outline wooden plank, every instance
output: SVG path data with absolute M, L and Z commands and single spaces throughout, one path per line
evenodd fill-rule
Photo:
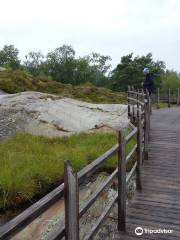
M 51 206 L 59 199 L 63 196 L 64 184 L 61 184 L 61 185 L 52 191 L 44 197 L 35 203 L 20 214 L 18 216 L 14 218 L 10 221 L 3 225 L 0 229 L 0 239 L 9 239 L 21 230 L 30 223 L 42 213 L 48 209 Z
M 127 135 L 125 139 L 126 143 L 127 144 L 137 133 L 137 128 L 135 127 L 128 135 L 128 137 Z
M 157 90 L 157 109 L 161 108 L 160 107 L 160 100 L 159 87 Z
M 128 183 L 133 175 L 137 167 L 137 163 L 136 161 L 132 168 L 130 172 L 128 174 L 126 178 L 126 183 Z
M 146 95 L 142 92 L 136 92 L 129 90 L 128 92 L 135 95 L 135 96 L 138 95 L 144 97 Z M 129 85 L 129 87 L 130 87 L 130 86 Z
M 173 209 L 166 206 L 167 207 L 156 205 L 157 206 L 152 206 L 148 204 L 148 201 L 147 203 L 143 203 L 143 204 L 139 202 L 138 203 L 137 201 L 132 204 L 134 205 L 130 205 L 128 209 L 129 209 L 130 212 L 132 210 L 130 209 L 135 209 L 139 210 L 139 209 L 143 211 L 144 210 L 154 211 L 158 214 L 159 212 L 163 212 L 163 213 L 165 212 L 176 215 L 176 219 L 178 215 L 179 217 L 180 210 L 178 209 Z
M 172 107 L 171 106 L 171 91 L 169 87 L 168 92 L 168 108 Z
M 130 214 L 134 214 L 134 216 L 137 214 L 148 215 L 149 217 L 151 216 L 155 216 L 164 218 L 168 219 L 167 218 L 171 219 L 171 223 L 172 222 L 175 220 L 176 220 L 180 221 L 180 219 L 179 215 L 176 215 L 178 214 L 174 212 L 174 213 L 167 210 L 165 212 L 164 208 L 162 212 L 162 209 L 161 211 L 156 209 L 157 210 L 151 209 L 139 208 L 135 208 L 129 207 L 127 211 L 127 216 L 130 212 Z
M 133 158 L 135 154 L 137 149 L 137 145 L 136 143 L 129 153 L 126 158 L 126 165 L 129 161 L 130 159 L 131 161 L 132 156 Z
M 176 236 L 172 235 L 165 234 L 167 235 L 161 234 L 144 234 L 140 236 L 137 237 L 141 240 L 178 240 L 180 239 Z M 142 228 L 151 229 L 158 229 L 155 227 L 150 225 L 149 226 L 147 222 L 145 223 L 141 222 L 143 223 L 138 223 L 138 225 L 133 221 L 133 222 L 128 222 L 127 229 L 127 236 L 129 236 L 136 237 L 135 232 L 135 228 L 138 226 L 141 226 Z M 118 239 L 121 239 L 126 240 L 126 234 L 120 234 Z
M 179 203 L 180 195 L 180 164 L 178 156 L 180 155 L 180 112 L 171 108 L 171 110 L 164 109 L 153 113 L 151 123 L 151 129 L 149 147 L 149 157 L 148 161 L 145 161 L 143 167 L 142 179 L 143 185 L 143 191 L 136 193 L 135 198 L 130 202 L 128 210 L 127 208 L 126 229 L 128 234 L 124 233 L 124 234 L 119 233 L 120 238 L 126 239 L 126 236 L 133 236 L 135 226 L 146 226 L 149 228 L 172 228 L 174 231 L 172 235 L 158 235 L 156 239 L 167 239 L 180 240 L 180 201 Z M 146 237 L 150 240 L 152 236 L 144 236 L 142 238 Z M 132 232 L 128 232 L 130 228 Z
M 136 97 L 137 101 L 137 116 L 135 117 L 139 118 L 139 104 L 140 106 L 139 101 L 139 97 L 138 93 Z M 139 89 L 137 92 L 139 93 Z M 143 105 L 141 106 L 144 106 L 144 102 Z M 141 101 L 140 100 L 140 102 L 141 102 Z
M 161 229 L 163 228 L 170 229 L 174 230 L 174 234 L 173 232 L 172 237 L 173 235 L 178 237 L 177 240 L 179 240 L 180 234 L 180 230 L 178 226 L 176 225 L 166 223 L 159 221 L 159 222 L 155 219 L 153 217 L 153 220 L 149 219 L 144 219 L 143 217 L 143 220 L 140 216 L 138 217 L 137 215 L 136 219 L 134 218 L 132 217 L 134 216 L 129 216 L 127 220 L 127 223 L 133 223 L 137 224 L 137 226 L 141 225 L 139 226 L 147 225 L 149 229 L 150 228 L 157 229 L 161 228 Z
M 138 122 L 138 126 L 137 143 L 137 166 L 136 170 L 137 168 L 136 175 L 136 186 L 137 190 L 142 190 L 142 175 L 141 177 L 142 173 L 142 130 L 141 121 L 139 117 Z
M 125 231 L 126 227 L 126 161 L 125 142 L 125 134 L 123 130 L 121 131 L 119 131 L 118 140 L 119 144 L 118 159 L 118 230 L 121 231 Z
M 145 127 L 144 132 L 144 159 L 147 160 L 148 160 L 148 146 L 149 130 L 149 121 L 148 123 L 149 119 L 148 106 L 148 104 L 146 104 L 145 107 L 145 124 L 144 129 Z
M 65 223 L 66 239 L 69 240 L 79 240 L 79 200 L 78 181 L 77 174 L 73 172 L 73 171 L 72 167 L 69 161 L 65 161 L 64 166 L 64 189 L 65 209 Z
M 111 157 L 118 151 L 118 144 L 115 144 L 112 148 L 102 155 L 95 160 L 91 163 L 78 172 L 78 178 L 80 183 L 81 183 L 87 178 L 93 174 L 98 169 Z
M 139 100 L 136 99 L 138 98 L 128 97 L 128 100 L 130 100 L 139 105 L 144 106 L 145 103 Z
M 127 97 L 128 103 L 128 117 L 132 116 L 131 115 L 130 110 L 131 112 L 130 107 L 130 99 L 129 101 L 130 93 L 130 86 L 128 84 L 128 94 L 127 92 L 128 96 L 128 99 Z
M 180 104 L 180 91 L 178 87 L 177 94 L 177 106 L 179 106 Z

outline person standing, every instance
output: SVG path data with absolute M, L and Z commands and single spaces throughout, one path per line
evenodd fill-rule
M 154 84 L 154 82 L 152 74 L 150 72 L 149 68 L 144 68 L 143 72 L 145 76 L 145 79 L 143 83 L 143 87 L 144 91 L 148 90 L 150 96 L 154 91 L 154 87 L 155 89 Z

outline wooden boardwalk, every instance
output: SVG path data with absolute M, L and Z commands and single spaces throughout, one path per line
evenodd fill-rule
M 142 178 L 143 188 L 141 192 L 137 192 L 133 200 L 127 208 L 126 230 L 127 228 L 126 234 L 120 234 L 117 239 L 129 240 L 134 239 L 156 239 L 166 240 L 170 239 L 175 240 L 180 240 L 180 108 L 172 108 L 170 109 L 154 110 L 151 119 L 151 126 L 149 148 L 149 159 L 144 162 L 143 169 L 143 174 Z M 140 237 L 135 234 L 135 227 L 140 227 L 150 229 L 164 229 L 173 230 L 173 232 L 169 234 L 142 234 Z
M 96 222 L 87 234 L 85 239 L 110 239 L 134 240 L 138 239 L 147 240 L 180 240 L 180 108 L 174 108 L 158 110 L 154 110 L 151 119 L 151 123 L 149 147 L 148 152 L 148 143 L 150 103 L 148 93 L 145 94 L 140 92 L 128 91 L 128 115 L 136 125 L 127 137 L 122 129 L 118 133 L 118 142 L 110 149 L 82 169 L 76 175 L 69 163 L 66 162 L 65 177 L 64 182 L 48 194 L 32 205 L 23 212 L 0 228 L 0 240 L 10 239 L 23 229 L 49 209 L 59 200 L 65 198 L 65 223 L 59 224 L 56 230 L 52 231 L 52 235 L 48 239 L 53 240 L 62 239 L 65 235 L 68 240 L 79 240 L 79 220 L 90 208 L 103 191 L 112 183 L 114 179 L 118 176 L 118 191 L 99 217 Z M 118 155 L 118 166 L 105 181 L 100 184 L 80 210 L 79 208 L 79 193 L 78 186 L 96 172 L 114 154 Z M 111 239 L 107 233 L 103 238 L 96 238 L 95 236 L 117 201 L 118 211 L 114 210 L 118 216 L 117 220 L 113 219 L 114 226 Z M 136 170 L 137 189 L 135 196 L 126 208 L 126 185 L 133 175 Z M 133 137 L 137 137 L 137 142 L 129 154 L 126 156 L 126 146 Z M 133 156 L 137 156 L 136 161 L 131 171 L 126 176 L 126 167 L 127 163 Z M 149 159 L 145 160 L 142 169 L 142 144 L 144 134 L 144 141 L 143 146 L 146 154 L 149 153 Z M 138 237 L 135 233 L 135 230 L 138 226 L 144 233 Z M 152 230 L 157 231 L 168 231 L 172 233 L 162 234 L 158 233 L 150 234 Z M 122 230 L 125 229 L 126 224 L 126 232 L 116 232 L 117 226 Z

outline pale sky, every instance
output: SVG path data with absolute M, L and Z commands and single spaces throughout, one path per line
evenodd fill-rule
M 0 49 L 6 44 L 13 44 L 19 49 L 21 60 L 30 51 L 41 51 L 45 54 L 50 51 L 63 44 L 70 44 L 75 50 L 77 56 L 81 56 L 86 55 L 92 52 L 97 52 L 102 54 L 111 56 L 113 66 L 119 63 L 122 56 L 133 52 L 137 55 L 147 54 L 148 52 L 152 52 L 155 59 L 164 60 L 168 68 L 180 71 L 180 0 L 85 0 L 28 0 L 0 0 Z

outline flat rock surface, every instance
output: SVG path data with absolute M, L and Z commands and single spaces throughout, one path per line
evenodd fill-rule
M 5 94 L 0 91 L 0 126 L 1 124 L 0 133 L 1 137 L 11 135 L 18 131 L 23 131 L 39 135 L 45 135 L 50 137 L 56 136 L 69 135 L 73 133 L 78 133 L 84 131 L 86 132 L 91 131 L 100 131 L 122 127 L 126 127 L 128 123 L 127 112 L 127 106 L 120 104 L 94 104 L 67 98 L 61 98 L 57 96 L 38 92 L 25 92 L 14 94 Z

